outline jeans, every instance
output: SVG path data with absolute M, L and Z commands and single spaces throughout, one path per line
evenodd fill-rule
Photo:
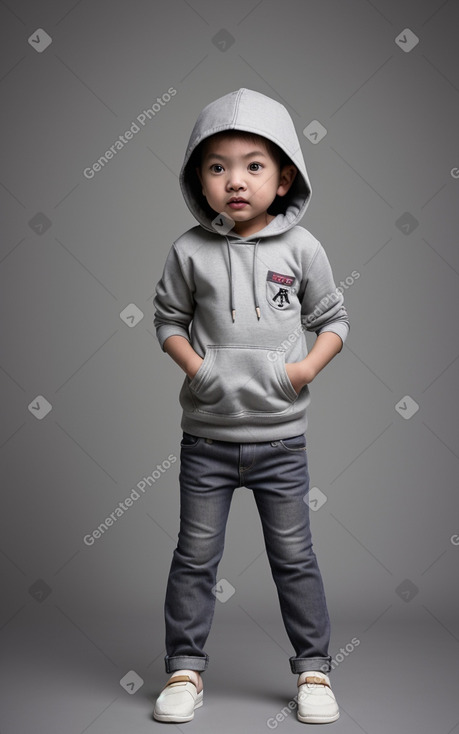
M 180 488 L 180 530 L 169 573 L 165 600 L 166 648 L 165 665 L 167 674 L 180 669 L 205 670 L 210 660 L 204 650 L 214 614 L 216 598 L 212 590 L 216 583 L 218 565 L 223 553 L 227 519 L 234 490 L 242 486 L 252 490 L 260 517 L 269 564 L 277 590 L 282 618 L 296 656 L 289 658 L 291 670 L 295 674 L 310 670 L 330 671 L 331 658 L 328 654 L 330 623 L 321 575 L 313 549 L 309 521 L 309 507 L 303 499 L 310 488 L 305 434 L 281 440 L 255 443 L 236 443 L 195 436 L 184 432 L 181 443 Z

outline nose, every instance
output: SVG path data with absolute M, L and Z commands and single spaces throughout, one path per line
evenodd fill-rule
M 230 170 L 228 177 L 227 186 L 228 190 L 238 191 L 246 189 L 246 184 L 243 178 L 243 176 L 240 170 L 235 168 Z

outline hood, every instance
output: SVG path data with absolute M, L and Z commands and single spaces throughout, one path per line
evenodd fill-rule
M 203 229 L 217 233 L 211 222 L 216 216 L 205 201 L 195 169 L 193 153 L 201 141 L 215 133 L 225 130 L 242 130 L 262 136 L 277 144 L 297 168 L 298 172 L 290 189 L 284 197 L 277 197 L 268 211 L 276 216 L 264 229 L 256 233 L 256 239 L 278 235 L 298 224 L 308 207 L 312 192 L 301 149 L 293 122 L 287 110 L 282 104 L 263 94 L 246 88 L 241 88 L 210 103 L 200 113 L 191 134 L 179 178 L 180 185 L 186 204 Z M 237 237 L 235 233 L 229 232 L 228 236 Z

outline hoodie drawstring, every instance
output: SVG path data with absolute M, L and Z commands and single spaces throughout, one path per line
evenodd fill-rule
M 225 234 L 225 238 L 227 243 L 229 269 L 230 289 L 230 306 L 232 321 L 235 322 L 235 314 L 236 312 L 234 298 L 234 288 L 232 264 L 231 248 L 228 237 Z M 257 251 L 260 239 L 255 242 L 253 258 L 253 277 L 252 284 L 255 309 L 257 315 L 257 319 L 260 320 L 261 314 L 258 299 L 256 283 L 256 259 Z
M 256 260 L 257 250 L 260 240 L 259 238 L 256 243 L 254 248 L 253 265 L 253 293 L 255 308 L 257 315 L 258 320 L 260 320 L 261 316 L 258 300 L 256 284 Z
M 234 291 L 232 270 L 232 266 L 231 251 L 229 242 L 228 237 L 225 237 L 227 244 L 228 257 L 229 265 L 230 292 L 230 307 L 233 323 L 235 320 L 234 296 Z

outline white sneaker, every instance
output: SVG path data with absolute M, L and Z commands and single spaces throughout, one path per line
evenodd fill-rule
M 186 722 L 193 719 L 195 709 L 203 705 L 203 690 L 198 694 L 196 686 L 189 675 L 178 675 L 171 678 L 160 693 L 156 701 L 153 716 L 155 720 L 166 722 Z
M 329 723 L 339 719 L 339 709 L 327 675 L 318 671 L 306 671 L 299 680 L 302 682 L 298 684 L 298 704 L 297 717 L 300 722 L 309 723 Z

